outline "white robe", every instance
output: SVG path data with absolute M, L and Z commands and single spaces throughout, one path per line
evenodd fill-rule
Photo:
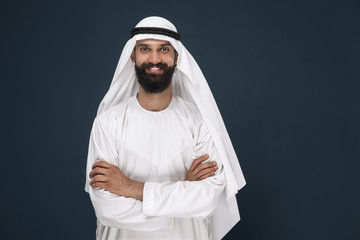
M 157 239 L 171 240 L 180 239 L 193 240 L 211 239 L 210 222 L 210 217 L 216 208 L 221 194 L 225 186 L 225 178 L 221 162 L 209 133 L 200 114 L 194 105 L 174 96 L 170 104 L 165 110 L 158 112 L 147 111 L 141 107 L 136 98 L 132 97 L 128 100 L 106 111 L 95 119 L 90 139 L 87 167 L 87 177 L 93 164 L 99 158 L 117 166 L 131 179 L 145 183 L 143 195 L 143 201 L 116 195 L 104 190 L 92 189 L 89 185 L 89 176 L 86 185 L 86 191 L 88 191 L 98 219 L 97 238 L 102 240 L 109 239 Z M 211 161 L 216 161 L 219 167 L 214 176 L 201 181 L 185 182 L 185 176 L 194 159 L 204 154 L 208 154 Z

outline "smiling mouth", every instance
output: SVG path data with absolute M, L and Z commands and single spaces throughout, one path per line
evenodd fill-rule
M 154 66 L 155 67 L 147 68 L 146 67 L 147 72 L 157 74 L 162 72 L 162 69 L 158 67 Z

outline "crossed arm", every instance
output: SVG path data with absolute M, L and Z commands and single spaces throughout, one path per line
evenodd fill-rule
M 114 194 L 121 196 L 133 198 L 142 201 L 143 197 L 144 183 L 135 181 L 130 179 L 116 166 L 108 163 L 104 161 L 98 161 L 93 164 L 92 169 L 89 175 L 90 179 L 92 179 L 90 183 L 91 187 L 97 189 L 104 189 Z M 188 181 L 199 181 L 215 175 L 216 170 L 218 169 L 216 161 L 205 162 L 209 157 L 208 155 L 204 155 L 194 160 L 191 166 L 186 175 L 185 180 Z
M 191 163 L 184 177 L 185 181 L 169 182 L 137 182 L 127 177 L 117 166 L 117 161 L 115 157 L 117 153 L 116 146 L 116 133 L 111 124 L 103 121 L 95 121 L 90 139 L 87 172 L 88 178 L 86 184 L 86 189 L 89 193 L 97 218 L 103 225 L 122 229 L 148 231 L 161 231 L 171 229 L 174 218 L 205 218 L 212 214 L 225 187 L 225 177 L 222 165 L 212 142 L 206 131 L 202 131 L 202 135 L 194 151 L 199 157 Z M 210 156 L 206 155 L 202 156 L 203 152 L 209 153 Z M 106 161 L 96 161 L 96 159 L 105 159 Z

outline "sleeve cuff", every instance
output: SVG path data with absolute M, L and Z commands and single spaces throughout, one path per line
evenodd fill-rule
M 147 182 L 144 184 L 143 197 L 143 213 L 148 216 L 156 216 L 157 214 L 156 207 L 155 188 L 155 184 L 157 183 Z

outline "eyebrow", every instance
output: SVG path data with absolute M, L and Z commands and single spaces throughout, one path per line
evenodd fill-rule
M 169 43 L 167 43 L 159 45 L 162 47 L 167 46 L 173 46 Z
M 143 47 L 148 47 L 150 45 L 146 44 L 139 44 L 135 47 L 145 46 Z

